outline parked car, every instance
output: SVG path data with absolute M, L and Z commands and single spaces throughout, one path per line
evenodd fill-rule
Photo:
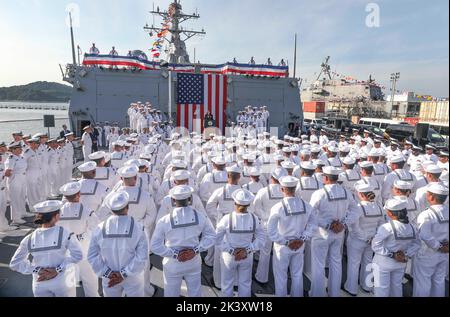
M 379 137 L 383 139 L 389 139 L 389 136 L 381 129 L 375 126 L 363 124 L 357 124 L 359 125 L 354 125 L 353 128 L 358 129 L 359 129 L 359 133 L 361 134 L 365 131 L 363 130 L 367 130 L 369 131 L 378 137 Z
M 398 125 L 391 125 L 387 127 L 385 132 L 389 137 L 397 139 L 402 142 L 406 140 L 422 145 L 430 144 L 434 146 L 440 150 L 448 150 L 447 144 L 445 139 L 438 132 L 431 128 L 429 129 L 427 137 L 421 140 L 414 139 L 415 131 L 415 127 L 411 125 L 400 124 Z

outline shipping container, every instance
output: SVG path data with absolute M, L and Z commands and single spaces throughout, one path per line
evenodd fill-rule
M 426 101 L 421 103 L 420 115 L 419 116 L 421 122 L 427 122 L 447 124 L 449 123 L 449 101 Z
M 304 102 L 303 105 L 303 110 L 304 112 L 315 113 L 325 113 L 325 102 Z
M 304 112 L 304 119 L 308 119 L 310 120 L 323 118 L 326 115 L 323 113 L 308 112 Z

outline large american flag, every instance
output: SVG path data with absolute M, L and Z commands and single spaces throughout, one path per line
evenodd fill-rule
M 184 127 L 190 131 L 203 131 L 204 123 L 204 118 L 207 112 L 212 113 L 217 127 L 223 132 L 225 128 L 226 122 L 227 94 L 227 76 L 211 74 L 194 74 L 178 73 L 177 100 L 177 123 L 179 127 Z

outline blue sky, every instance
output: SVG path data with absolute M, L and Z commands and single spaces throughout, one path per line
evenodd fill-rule
M 449 0 L 420 1 L 416 0 L 329 0 L 277 0 L 183 0 L 182 4 L 185 12 L 192 13 L 197 9 L 201 16 L 200 21 L 187 23 L 188 27 L 205 28 L 207 35 L 200 39 L 191 39 L 187 44 L 192 57 L 195 46 L 199 61 L 206 63 L 222 63 L 236 58 L 240 61 L 247 61 L 254 55 L 257 62 L 264 62 L 270 56 L 275 63 L 284 58 L 293 63 L 293 40 L 295 31 L 299 37 L 299 51 L 297 67 L 297 75 L 307 80 L 307 84 L 313 81 L 323 59 L 330 54 L 332 67 L 339 73 L 363 80 L 371 74 L 382 84 L 389 87 L 389 77 L 392 72 L 401 72 L 400 90 L 443 96 L 449 96 Z M 22 84 L 38 80 L 62 81 L 58 65 L 69 62 L 71 58 L 69 31 L 65 23 L 67 5 L 74 2 L 80 8 L 79 25 L 75 30 L 76 41 L 84 51 L 88 50 L 92 42 L 96 42 L 102 52 L 108 52 L 113 44 L 119 52 L 124 54 L 130 49 L 149 49 L 152 41 L 142 28 L 147 23 L 152 24 L 152 18 L 148 12 L 153 6 L 152 0 L 78 0 L 74 1 L 48 0 L 0 0 L 0 86 Z M 371 2 L 378 4 L 380 11 L 380 28 L 368 28 L 365 23 L 367 14 L 366 5 Z M 163 9 L 168 8 L 169 0 L 154 1 Z

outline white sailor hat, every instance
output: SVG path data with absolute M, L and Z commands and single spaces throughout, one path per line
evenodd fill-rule
M 440 174 L 442 173 L 442 169 L 438 166 L 434 164 L 431 164 L 429 165 L 424 168 L 425 172 L 432 174 Z
M 186 169 L 188 166 L 187 162 L 183 160 L 173 160 L 171 164 L 173 168 L 174 167 L 177 168 Z
M 336 146 L 330 145 L 329 147 L 328 145 L 328 150 L 333 153 L 335 153 L 339 152 L 339 150 Z
M 260 176 L 261 174 L 261 173 L 260 169 L 256 167 L 252 167 L 249 171 L 249 175 L 252 176 L 257 177 L 255 176 Z
M 227 173 L 232 173 L 241 174 L 242 172 L 241 168 L 239 166 L 235 165 L 231 166 L 226 168 Z
M 74 136 L 74 133 L 73 132 L 69 132 L 69 133 L 64 134 L 64 137 Z
M 247 140 L 247 145 L 251 146 L 255 146 L 257 145 L 257 141 L 256 139 L 252 139 L 248 141 Z
M 58 211 L 62 208 L 63 204 L 61 201 L 55 200 L 48 200 L 50 201 L 45 201 L 37 204 L 33 206 L 34 208 L 34 213 L 41 214 L 45 214 Z
M 304 148 L 300 153 L 302 156 L 307 156 L 311 155 L 311 151 L 307 149 Z
M 184 185 L 179 185 L 181 186 L 176 186 L 169 191 L 169 195 L 172 199 L 177 200 L 184 200 L 190 198 L 194 192 L 194 190 L 192 187 Z
M 439 156 L 442 157 L 449 157 L 449 152 L 444 151 L 440 151 Z
M 152 154 L 147 152 L 143 152 L 145 153 L 141 153 L 139 157 L 141 158 L 139 159 L 150 160 L 151 160 L 152 156 Z
M 310 161 L 302 161 L 300 165 L 302 169 L 307 170 L 315 170 L 317 167 L 317 165 Z
M 266 142 L 262 142 L 264 143 L 262 144 L 264 148 L 271 148 L 272 147 L 272 143 L 269 141 L 264 141 Z
M 96 169 L 97 165 L 95 162 L 89 161 L 79 166 L 78 168 L 82 173 L 87 172 L 88 172 L 92 171 Z
M 319 141 L 318 137 L 314 135 L 310 137 L 310 142 L 313 143 L 318 143 Z
M 364 130 L 364 133 L 366 133 L 370 134 L 371 132 L 367 130 Z
M 292 188 L 297 187 L 299 181 L 296 177 L 290 176 L 284 176 L 279 179 L 279 182 L 282 187 Z
M 30 143 L 39 143 L 40 141 L 40 139 L 38 138 L 31 138 L 27 141 Z
M 375 138 L 374 143 L 374 144 L 377 143 L 382 143 L 382 140 L 378 138 Z
M 59 190 L 62 195 L 67 196 L 72 196 L 80 192 L 81 188 L 81 184 L 78 182 L 71 182 L 61 186 Z
M 290 147 L 283 147 L 282 151 L 285 153 L 291 153 L 292 151 Z
M 129 197 L 128 193 L 124 191 L 114 193 L 107 199 L 106 203 L 107 207 L 113 211 L 119 211 L 125 208 L 129 203 Z
M 373 157 L 378 157 L 380 156 L 379 153 L 378 149 L 374 148 L 373 148 L 369 151 L 368 156 Z
M 34 138 L 40 138 L 46 136 L 46 134 L 42 133 L 38 133 L 32 136 Z
M 324 167 L 323 168 L 323 172 L 325 175 L 329 175 L 338 176 L 342 171 L 341 169 L 333 166 L 326 166 Z
M 139 164 L 139 167 L 144 167 L 148 168 L 150 167 L 150 163 L 146 160 L 144 159 L 140 159 L 138 160 Z
M 294 169 L 297 165 L 291 161 L 289 160 L 285 161 L 284 160 L 281 164 L 282 167 L 286 169 Z
M 449 188 L 439 183 L 432 183 L 427 186 L 427 191 L 434 194 L 448 196 L 449 194 Z
M 363 161 L 359 163 L 359 166 L 362 168 L 369 168 L 374 167 L 373 163 L 368 161 Z
M 139 171 L 138 167 L 135 165 L 131 165 L 127 166 L 124 166 L 117 171 L 118 175 L 123 178 L 129 178 L 136 177 Z
M 136 159 L 132 159 L 127 161 L 124 163 L 124 166 L 134 166 L 139 167 L 140 164 L 138 160 Z
M 111 143 L 113 147 L 120 146 L 122 146 L 122 143 L 119 141 L 115 141 L 117 142 L 113 142 Z
M 370 184 L 362 183 L 355 185 L 355 190 L 360 193 L 367 193 L 372 192 L 376 189 Z
M 430 149 L 436 150 L 437 149 L 433 146 L 429 144 L 428 143 L 425 147 L 425 148 Z
M 275 154 L 273 157 L 275 161 L 284 161 L 285 159 L 285 157 L 283 155 L 279 154 Z
M 172 154 L 172 160 L 176 160 L 176 159 L 180 160 L 184 160 L 185 156 L 184 152 L 180 151 L 173 151 Z
M 86 131 L 87 129 L 91 129 L 91 126 L 87 125 L 89 126 L 85 126 L 83 129 L 83 131 Z
M 250 162 L 254 162 L 256 160 L 256 156 L 254 154 L 248 153 L 250 154 L 244 154 L 243 157 L 244 160 L 248 160 Z
M 291 151 L 294 152 L 298 152 L 300 149 L 300 147 L 296 144 L 295 144 L 291 146 Z
M 319 153 L 321 150 L 320 146 L 316 145 L 314 146 L 312 146 L 310 150 L 312 153 Z
M 340 152 L 344 152 L 345 153 L 350 152 L 350 147 L 345 145 L 344 146 L 340 146 L 339 149 Z
M 89 155 L 88 156 L 90 160 L 98 160 L 104 158 L 106 154 L 104 151 L 97 151 L 99 152 L 95 152 Z
M 286 170 L 282 168 L 276 168 L 275 170 L 271 172 L 271 175 L 274 179 L 279 180 L 283 177 L 288 175 Z
M 348 156 L 344 158 L 343 163 L 346 165 L 352 165 L 356 163 L 356 160 L 353 158 Z
M 324 160 L 320 159 L 316 159 L 312 161 L 314 162 L 313 163 L 317 166 L 325 166 L 326 164 L 326 162 Z
M 306 135 L 301 135 L 301 139 L 304 140 L 308 139 L 308 136 Z
M 274 143 L 278 145 L 284 144 L 283 145 L 286 143 L 284 141 L 277 139 L 276 139 Z
M 250 191 L 244 189 L 240 189 L 238 190 L 237 190 L 231 195 L 234 201 L 237 205 L 246 206 L 250 206 L 253 201 L 255 197 Z
M 413 188 L 413 184 L 414 183 L 401 180 L 396 180 L 394 183 L 394 187 L 403 190 L 412 190 Z
M 415 145 L 413 145 L 412 150 L 415 151 L 421 151 L 424 149 L 422 147 Z
M 368 139 L 364 138 L 359 141 L 362 142 L 367 143 L 368 141 Z
M 177 181 L 180 181 L 189 179 L 190 175 L 190 172 L 186 170 L 176 170 L 172 175 L 173 179 Z
M 393 156 L 390 160 L 391 163 L 398 163 L 405 162 L 405 158 L 401 155 L 395 155 L 397 156 Z
M 400 211 L 405 210 L 407 209 L 407 205 L 406 202 L 398 199 L 391 199 L 387 201 L 386 202 L 384 207 L 386 210 L 393 211 Z
M 18 142 L 12 142 L 8 145 L 8 149 L 19 148 L 21 148 L 22 147 L 20 141 Z
M 226 161 L 224 157 L 222 156 L 218 156 L 214 157 L 210 160 L 215 164 L 220 166 L 222 165 L 226 165 Z

